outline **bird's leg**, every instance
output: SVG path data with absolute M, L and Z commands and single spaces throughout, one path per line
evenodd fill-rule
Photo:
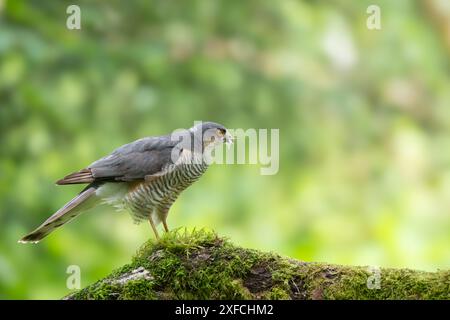
M 169 232 L 169 228 L 168 228 L 166 220 L 165 219 L 161 222 L 163 222 L 163 225 L 165 232 Z
M 160 211 L 160 217 L 163 224 L 164 229 L 166 233 L 170 231 L 169 230 L 167 223 L 167 218 L 169 209 L 167 208 L 161 208 Z
M 161 239 L 159 237 L 159 236 L 158 232 L 156 228 L 152 218 L 150 214 L 149 219 L 149 221 L 153 231 L 155 235 L 157 240 Z

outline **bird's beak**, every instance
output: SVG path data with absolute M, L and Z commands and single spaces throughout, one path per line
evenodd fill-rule
M 228 132 L 226 132 L 224 139 L 226 144 L 229 145 L 233 144 L 234 137 Z

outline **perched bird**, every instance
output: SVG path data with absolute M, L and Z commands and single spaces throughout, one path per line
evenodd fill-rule
M 219 144 L 232 142 L 232 136 L 224 126 L 211 122 L 202 122 L 186 130 L 163 136 L 143 138 L 122 146 L 115 150 L 109 155 L 94 162 L 86 168 L 68 175 L 55 183 L 59 185 L 76 184 L 88 184 L 80 193 L 51 216 L 35 230 L 18 241 L 23 243 L 38 242 L 57 228 L 70 221 L 84 211 L 98 204 L 104 203 L 112 205 L 120 209 L 129 209 L 135 222 L 139 223 L 143 220 L 148 219 L 155 236 L 159 238 L 157 227 L 162 221 L 165 232 L 169 231 L 167 220 L 168 211 L 181 192 L 202 176 L 208 167 L 208 163 L 205 159 L 205 154 Z

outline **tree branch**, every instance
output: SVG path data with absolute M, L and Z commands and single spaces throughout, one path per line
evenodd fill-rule
M 273 253 L 266 253 L 234 246 L 228 241 L 218 237 L 213 233 L 204 231 L 184 232 L 176 231 L 165 235 L 159 242 L 149 242 L 144 245 L 130 263 L 117 270 L 105 278 L 77 292 L 68 295 L 65 299 L 450 299 L 450 271 L 426 272 L 403 269 L 379 269 L 367 267 L 342 266 L 323 263 L 308 263 L 282 257 Z

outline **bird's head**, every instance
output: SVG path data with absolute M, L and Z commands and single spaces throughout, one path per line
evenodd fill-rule
M 203 122 L 196 125 L 190 129 L 194 133 L 194 137 L 199 136 L 202 138 L 202 142 L 203 148 L 214 147 L 223 144 L 221 143 L 232 144 L 233 142 L 233 137 L 230 133 L 228 129 L 226 129 L 223 125 L 213 122 Z

